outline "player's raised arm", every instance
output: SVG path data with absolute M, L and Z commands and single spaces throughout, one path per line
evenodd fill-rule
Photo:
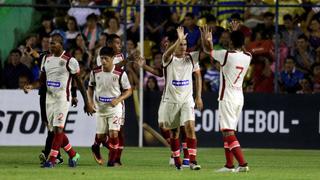
M 179 44 L 184 40 L 186 39 L 187 35 L 188 34 L 184 34 L 184 28 L 180 26 L 180 27 L 177 28 L 178 40 L 165 51 L 163 55 L 163 60 L 165 63 L 169 61 L 171 56 L 174 52 L 176 49 L 178 45 Z

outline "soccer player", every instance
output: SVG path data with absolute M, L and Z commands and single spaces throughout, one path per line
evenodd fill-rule
M 97 112 L 96 119 L 97 117 L 96 143 L 92 147 L 100 150 L 100 146 L 96 144 L 105 142 L 107 132 L 109 137 L 109 159 L 107 165 L 111 167 L 121 165 L 116 158 L 118 158 L 119 134 L 120 129 L 122 125 L 123 111 L 123 101 L 129 97 L 132 93 L 132 90 L 126 72 L 119 67 L 114 65 L 113 61 L 114 59 L 113 49 L 109 47 L 104 47 L 100 50 L 100 54 L 101 62 L 102 66 L 99 66 L 92 71 L 90 75 L 89 87 L 87 92 L 88 94 L 90 105 L 97 108 Z M 101 165 L 103 164 L 102 158 L 99 159 L 94 156 L 96 161 Z
M 113 63 L 118 67 L 121 67 L 123 70 L 123 67 L 127 62 L 124 56 L 121 52 L 122 46 L 121 37 L 115 34 L 112 34 L 108 36 L 107 45 L 107 46 L 112 48 L 114 53 L 113 59 Z M 97 139 L 97 133 L 95 139 L 94 143 L 91 148 L 94 158 L 99 165 L 103 162 L 103 159 L 100 152 L 100 146 L 101 144 L 106 147 L 109 148 L 109 139 L 107 135 L 105 140 Z M 118 133 L 119 143 L 118 149 L 116 157 L 116 163 L 121 166 L 121 158 L 122 152 L 124 148 L 124 130 L 123 126 L 125 121 L 125 105 L 123 101 L 123 114 L 121 124 L 120 132 Z M 101 58 L 99 54 L 97 57 L 97 65 L 98 67 L 102 65 L 101 62 Z
M 195 101 L 196 101 L 197 108 L 202 108 L 201 90 L 201 80 L 196 83 L 197 89 L 195 100 L 193 99 L 193 83 L 192 76 L 193 72 L 199 75 L 195 77 L 201 77 L 200 68 L 199 69 L 198 59 L 196 59 L 191 55 L 186 52 L 187 46 L 186 35 L 182 26 L 177 28 L 178 40 L 168 48 L 163 55 L 163 63 L 165 79 L 166 83 L 161 102 L 162 104 L 159 108 L 159 118 L 163 123 L 165 128 L 170 129 L 171 133 L 170 144 L 173 158 L 174 158 L 176 168 L 180 170 L 182 165 L 180 157 L 179 127 L 181 123 L 184 124 L 187 138 L 187 145 L 190 161 L 190 170 L 200 170 L 201 166 L 197 164 L 196 158 L 197 150 L 197 146 L 195 130 L 195 116 L 194 111 Z
M 202 41 L 206 52 L 208 53 L 208 45 L 210 48 L 210 56 L 214 59 L 219 62 L 221 66 L 220 71 L 220 79 L 221 85 L 219 91 L 219 110 L 218 108 L 219 113 L 220 127 L 223 137 L 226 161 L 225 166 L 216 172 L 245 172 L 249 171 L 249 168 L 241 150 L 240 144 L 235 134 L 239 116 L 242 110 L 244 100 L 242 86 L 244 77 L 250 64 L 252 58 L 251 54 L 244 51 L 243 48 L 245 38 L 242 32 L 238 30 L 239 24 L 237 21 L 232 21 L 231 24 L 232 31 L 230 36 L 232 49 L 228 50 L 213 50 L 212 33 L 206 25 L 202 30 Z M 233 157 L 235 157 L 239 164 L 239 165 L 235 170 L 233 163 Z
M 54 131 L 54 137 L 49 157 L 42 167 L 47 168 L 51 168 L 55 166 L 56 160 L 60 147 L 61 147 L 69 154 L 69 167 L 76 167 L 78 161 L 80 156 L 72 147 L 67 137 L 63 131 L 70 104 L 70 95 L 71 79 L 75 80 L 84 100 L 85 105 L 84 108 L 85 112 L 91 112 L 95 111 L 89 105 L 84 86 L 78 75 L 79 67 L 77 60 L 67 55 L 63 49 L 63 37 L 59 34 L 53 34 L 51 38 L 50 49 L 52 55 L 48 55 L 46 59 L 42 62 L 41 69 L 40 80 L 25 86 L 23 91 L 28 92 L 35 88 L 39 88 L 42 84 L 46 84 L 46 111 L 48 122 L 48 128 Z

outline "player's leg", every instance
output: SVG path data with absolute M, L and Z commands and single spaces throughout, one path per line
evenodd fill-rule
M 226 163 L 224 167 L 224 168 L 219 169 L 218 172 L 231 172 L 238 171 L 242 172 L 244 171 L 248 171 L 249 169 L 245 160 L 241 149 L 240 144 L 235 134 L 235 130 L 237 126 L 239 114 L 241 113 L 242 105 L 238 105 L 230 103 L 231 102 L 220 101 L 219 104 L 220 126 L 222 130 L 223 137 L 225 150 Z M 234 169 L 233 162 L 233 157 L 235 157 L 239 164 L 239 167 L 236 169 Z
M 186 138 L 187 145 L 189 156 L 190 161 L 189 165 L 191 170 L 200 170 L 201 168 L 201 166 L 197 164 L 196 158 L 197 152 L 197 141 L 195 131 L 195 120 L 194 107 L 194 103 L 192 102 L 187 102 L 182 105 L 181 112 L 181 122 L 183 122 L 185 126 Z
M 179 132 L 179 128 L 173 128 L 175 129 L 171 129 L 171 133 L 170 144 L 171 148 L 172 156 L 174 159 L 175 165 L 178 170 L 180 170 L 182 165 L 182 163 L 180 157 L 180 147 Z
M 107 117 L 98 113 L 96 115 L 97 122 L 96 131 L 95 140 L 92 146 L 91 145 L 91 150 L 95 161 L 100 165 L 102 165 L 104 162 L 103 158 L 100 151 L 100 145 L 106 142 L 107 124 Z
M 118 149 L 115 160 L 115 163 L 117 163 L 117 165 L 122 165 L 121 160 L 122 150 L 123 152 L 124 146 L 124 138 L 125 140 L 124 136 L 125 138 L 124 133 L 124 127 L 125 126 L 121 125 L 120 130 L 118 134 L 119 144 Z
M 185 126 L 183 124 L 182 126 L 181 124 L 180 129 L 181 142 L 182 140 L 181 145 L 183 151 L 184 157 L 182 163 L 183 167 L 189 167 L 189 154 L 187 144 L 187 138 L 185 130 Z
M 119 141 L 119 134 L 121 123 L 121 113 L 119 116 L 117 115 L 112 116 L 114 117 L 108 118 L 109 140 L 109 157 L 107 165 L 109 167 L 117 166 L 116 160 L 118 151 Z

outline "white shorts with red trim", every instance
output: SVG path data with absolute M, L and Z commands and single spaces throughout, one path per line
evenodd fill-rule
M 110 130 L 120 131 L 121 124 L 123 121 L 122 115 L 122 111 L 117 111 L 109 115 L 106 115 L 98 113 L 96 114 L 97 124 L 96 133 L 99 134 L 106 134 Z
M 159 113 L 158 111 L 159 116 L 158 123 L 162 122 L 165 128 L 174 129 L 185 125 L 186 122 L 190 120 L 193 121 L 195 120 L 194 106 L 194 102 L 188 102 L 181 104 L 174 103 L 168 102 L 161 102 L 159 109 Z
M 53 127 L 57 127 L 64 128 L 70 105 L 70 102 L 66 101 L 52 101 L 48 102 L 47 100 L 46 105 L 46 113 L 48 121 L 48 128 L 51 132 L 53 129 Z
M 227 129 L 236 130 L 238 122 L 238 120 L 242 110 L 243 104 L 239 105 L 240 104 L 235 104 L 229 101 L 227 101 L 221 100 L 223 101 L 219 101 L 219 115 L 220 129 L 223 130 Z

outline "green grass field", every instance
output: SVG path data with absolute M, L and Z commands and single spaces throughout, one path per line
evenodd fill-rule
M 77 168 L 69 168 L 67 163 L 57 166 L 53 169 L 42 169 L 39 165 L 38 155 L 41 149 L 40 147 L 0 147 L 0 180 L 23 179 L 31 180 L 36 179 L 93 179 L 130 179 L 149 180 L 164 179 L 168 180 L 175 179 L 267 179 L 320 179 L 320 150 L 285 150 L 263 149 L 244 149 L 245 156 L 249 164 L 251 172 L 247 173 L 231 173 L 223 174 L 215 173 L 214 170 L 223 166 L 224 162 L 224 153 L 223 149 L 215 148 L 200 148 L 198 151 L 198 161 L 202 168 L 200 171 L 192 171 L 186 168 L 182 171 L 178 171 L 168 165 L 169 155 L 169 150 L 165 148 L 137 148 L 129 147 L 125 149 L 123 156 L 123 166 L 119 167 L 109 168 L 97 165 L 93 159 L 89 148 L 75 148 L 81 155 L 81 159 Z M 67 161 L 67 155 L 63 154 L 66 163 Z M 105 158 L 107 152 L 103 150 Z

